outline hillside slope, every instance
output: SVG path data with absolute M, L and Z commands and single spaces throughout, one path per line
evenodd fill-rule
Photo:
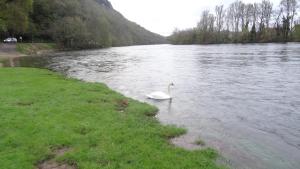
M 127 19 L 120 13 L 114 9 L 111 3 L 107 0 L 95 0 L 98 4 L 102 5 L 106 14 L 105 18 L 109 21 L 110 25 L 110 29 L 115 37 L 113 43 L 114 46 L 125 45 L 136 45 L 151 44 L 162 43 L 166 43 L 166 42 L 165 38 L 158 34 L 156 34 L 147 30 L 136 23 L 132 22 Z M 121 38 L 116 38 L 116 37 L 120 37 Z
M 8 36 L 22 36 L 25 41 L 51 42 L 53 41 L 57 42 L 60 46 L 67 48 L 94 48 L 114 46 L 138 45 L 166 43 L 165 38 L 149 31 L 135 23 L 128 20 L 113 8 L 112 4 L 107 0 L 24 0 L 16 0 L 12 1 L 7 1 L 1 6 L 0 19 L 0 35 L 2 38 Z M 26 8 L 23 6 L 26 1 Z

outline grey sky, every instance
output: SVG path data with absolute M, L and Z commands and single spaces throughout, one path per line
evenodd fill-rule
M 158 33 L 162 35 L 170 35 L 175 28 L 181 29 L 194 27 L 199 20 L 201 12 L 206 9 L 214 10 L 215 5 L 219 5 L 222 4 L 226 6 L 231 3 L 235 1 L 235 0 L 177 0 L 110 0 L 116 10 L 120 12 L 128 19 L 139 24 L 140 25 L 153 32 Z M 271 0 L 276 8 L 281 0 Z M 262 0 L 243 0 L 243 2 L 259 2 Z

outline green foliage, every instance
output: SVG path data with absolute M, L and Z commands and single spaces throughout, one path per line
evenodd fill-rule
M 11 35 L 23 34 L 27 31 L 29 23 L 29 14 L 31 13 L 32 9 L 32 0 L 20 0 L 4 1 L 2 0 L 1 6 L 0 19 L 0 31 L 4 32 L 4 31 Z
M 296 25 L 295 28 L 294 38 L 296 42 L 297 41 L 300 42 L 300 25 Z
M 7 5 L 7 7 L 10 12 L 9 15 L 8 14 L 6 18 L 7 20 L 6 22 L 7 28 L 12 35 L 14 35 L 18 34 L 23 33 L 27 30 L 28 26 L 28 18 L 26 15 L 25 11 L 22 10 L 20 6 L 15 5 L 11 4 Z
M 1 68 L 0 73 L 0 140 L 0 160 L 1 168 L 10 169 L 29 169 L 36 168 L 38 163 L 52 156 L 54 148 L 67 147 L 71 150 L 57 160 L 63 163 L 75 164 L 77 168 L 96 169 L 105 168 L 116 169 L 120 168 L 133 169 L 215 169 L 219 168 L 215 162 L 217 154 L 214 150 L 208 149 L 193 151 L 188 151 L 171 145 L 167 139 L 182 134 L 185 130 L 170 126 L 163 126 L 154 118 L 145 115 L 145 112 L 158 111 L 155 107 L 129 99 L 109 89 L 104 84 L 93 84 L 67 78 L 45 70 L 22 68 Z
M 63 46 L 69 48 L 81 48 L 79 47 L 85 48 L 86 46 L 85 45 L 89 44 L 89 34 L 87 29 L 82 19 L 78 17 L 65 17 L 60 20 L 57 20 L 53 25 L 52 32 L 54 40 Z
M 2 31 L 3 32 L 7 31 L 6 25 L 3 19 L 0 18 L 0 33 Z

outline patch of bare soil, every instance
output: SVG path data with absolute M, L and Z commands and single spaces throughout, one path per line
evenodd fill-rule
M 37 165 L 36 169 L 77 169 L 75 168 L 77 167 L 73 166 L 63 163 L 59 163 L 54 160 L 55 157 L 60 157 L 64 155 L 66 153 L 70 151 L 70 149 L 65 147 L 63 148 L 58 149 L 53 152 L 54 153 L 54 157 L 51 159 L 44 161 Z

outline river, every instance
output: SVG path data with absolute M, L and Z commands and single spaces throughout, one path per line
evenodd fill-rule
M 293 169 L 300 168 L 300 43 L 289 43 L 287 44 L 253 44 L 199 45 L 183 46 L 163 45 L 118 47 L 99 50 L 93 50 L 69 52 L 63 52 L 43 57 L 29 57 L 14 60 L 6 63 L 7 66 L 13 62 L 13 66 L 45 67 L 65 74 L 71 77 L 91 82 L 102 82 L 127 96 L 158 106 L 160 111 L 157 117 L 163 124 L 174 124 L 188 129 L 188 134 L 172 141 L 177 145 L 192 149 L 197 147 L 192 143 L 199 138 L 205 141 L 207 146 L 217 149 L 232 168 L 245 169 Z M 176 85 L 170 90 L 173 97 L 172 102 L 166 101 L 157 102 L 147 99 L 145 95 L 154 91 L 166 91 L 168 84 L 172 82 Z

